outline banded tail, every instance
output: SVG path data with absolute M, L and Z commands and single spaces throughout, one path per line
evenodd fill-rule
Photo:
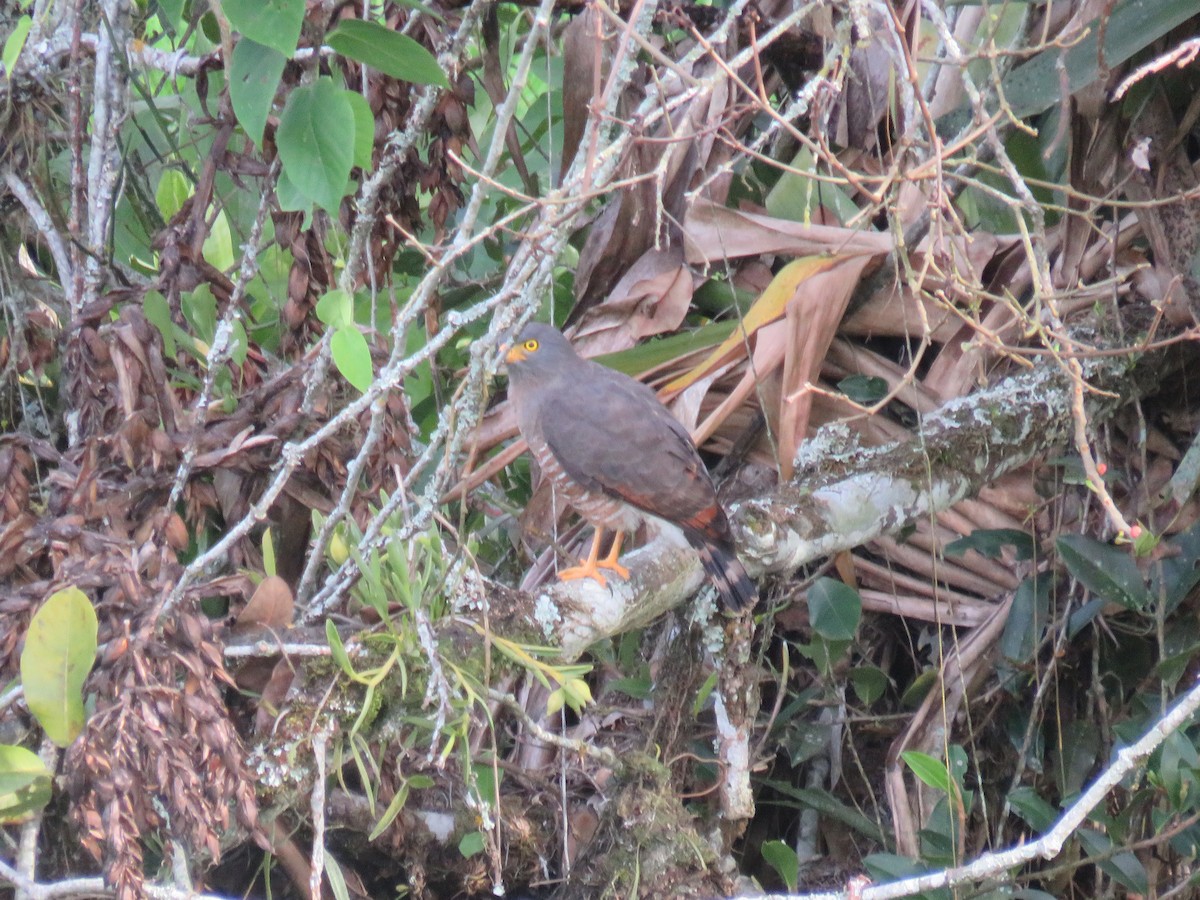
M 756 587 L 735 554 L 732 536 L 725 514 L 719 506 L 713 505 L 681 523 L 688 542 L 699 554 L 703 568 L 717 589 L 724 606 L 735 613 L 753 607 L 758 599 Z

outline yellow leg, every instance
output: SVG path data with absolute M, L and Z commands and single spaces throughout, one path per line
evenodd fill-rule
M 558 576 L 561 581 L 571 580 L 589 577 L 596 581 L 601 587 L 606 586 L 606 577 L 598 570 L 598 563 L 600 544 L 602 536 L 601 530 L 597 528 L 589 555 L 580 566 L 568 568 L 560 571 Z
M 596 565 L 601 568 L 609 569 L 620 576 L 623 579 L 628 579 L 630 574 L 628 569 L 617 562 L 624 535 L 623 531 L 616 532 L 609 552 L 605 558 L 598 561 Z

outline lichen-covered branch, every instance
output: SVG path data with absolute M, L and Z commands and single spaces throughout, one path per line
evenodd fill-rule
M 870 448 L 857 445 L 844 425 L 825 426 L 801 451 L 795 478 L 767 495 L 737 504 L 730 512 L 741 556 L 752 573 L 789 573 L 806 564 L 858 546 L 948 508 L 994 480 L 1072 439 L 1071 382 L 1057 365 L 1047 362 L 964 398 L 952 400 L 922 421 L 918 432 L 906 441 Z M 587 580 L 551 585 L 535 595 L 523 610 L 513 609 L 514 615 L 536 625 L 544 639 L 561 646 L 564 658 L 574 658 L 595 641 L 637 627 L 688 598 L 704 579 L 697 559 L 681 540 L 663 534 L 624 559 L 632 573 L 629 582 L 616 581 L 603 588 Z M 1087 371 L 1093 388 L 1089 404 L 1093 425 L 1102 422 L 1120 403 L 1145 391 L 1137 375 L 1162 363 L 1133 369 L 1123 357 L 1093 363 Z

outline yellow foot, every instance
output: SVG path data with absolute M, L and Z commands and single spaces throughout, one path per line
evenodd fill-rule
M 607 581 L 604 575 L 599 571 L 597 560 L 586 560 L 580 566 L 572 567 L 562 570 L 557 574 L 560 581 L 576 580 L 583 578 L 591 578 L 602 587 L 606 586 Z
M 614 559 L 607 558 L 596 561 L 596 567 L 610 570 L 624 580 L 629 580 L 630 572 L 627 568 L 620 564 Z
M 629 570 L 617 562 L 623 537 L 623 532 L 617 532 L 607 557 L 599 559 L 599 549 L 601 538 L 601 531 L 597 529 L 589 555 L 580 565 L 560 571 L 558 576 L 561 581 L 591 578 L 602 587 L 606 587 L 607 579 L 599 570 L 601 568 L 608 569 L 624 579 L 629 579 Z

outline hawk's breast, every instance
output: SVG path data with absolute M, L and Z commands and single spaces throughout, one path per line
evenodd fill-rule
M 594 526 L 616 531 L 633 531 L 645 517 L 642 512 L 620 500 L 609 496 L 602 492 L 590 490 L 574 480 L 564 470 L 546 442 L 528 439 L 531 452 L 537 461 L 543 477 L 549 479 L 560 498 L 565 500 Z

